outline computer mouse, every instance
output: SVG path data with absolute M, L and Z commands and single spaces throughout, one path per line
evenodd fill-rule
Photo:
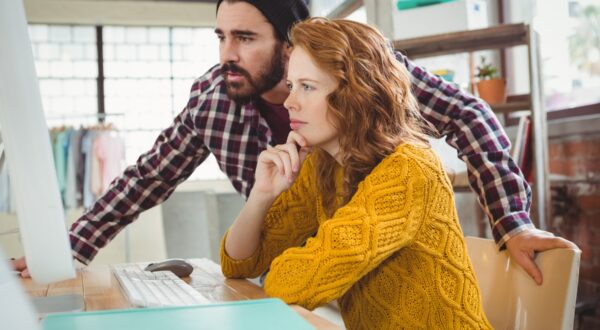
M 159 271 L 170 271 L 180 278 L 189 276 L 193 270 L 193 266 L 184 260 L 182 259 L 168 259 L 163 261 L 149 264 L 144 270 L 152 272 Z

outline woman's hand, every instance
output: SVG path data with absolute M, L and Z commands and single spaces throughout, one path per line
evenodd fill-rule
M 263 151 L 259 156 L 255 176 L 255 183 L 252 193 L 256 194 L 260 194 L 270 199 L 274 199 L 291 186 L 299 173 L 301 166 L 310 150 L 307 146 L 306 140 L 293 130 L 289 135 L 286 143 L 273 147 L 269 146 L 267 150 Z
M 291 186 L 300 171 L 301 166 L 309 151 L 306 140 L 295 132 L 290 132 L 286 144 L 270 147 L 259 155 L 255 176 L 255 183 L 248 199 L 238 216 L 230 228 L 225 243 L 225 251 L 229 257 L 235 260 L 242 260 L 250 257 L 256 250 L 260 243 L 262 229 L 264 220 L 272 204 L 277 197 Z

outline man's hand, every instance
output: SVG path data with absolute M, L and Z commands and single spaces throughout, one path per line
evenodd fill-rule
M 552 233 L 535 229 L 529 229 L 519 233 L 515 236 L 509 239 L 506 243 L 507 249 L 511 258 L 519 264 L 535 281 L 540 286 L 543 280 L 542 273 L 534 261 L 535 253 L 557 248 L 562 248 L 579 249 L 575 244 L 565 239 L 553 235 Z
M 22 257 L 17 259 L 11 260 L 11 265 L 13 269 L 13 270 L 17 271 L 21 273 L 21 277 L 25 278 L 29 278 L 31 277 L 27 267 L 26 261 L 24 257 Z

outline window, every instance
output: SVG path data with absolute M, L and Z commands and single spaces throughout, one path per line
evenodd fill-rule
M 542 56 L 544 91 L 547 109 L 550 111 L 600 103 L 600 5 L 597 0 L 537 0 L 537 13 L 533 19 L 533 25 L 540 34 L 540 51 Z
M 186 105 L 192 81 L 218 62 L 218 44 L 212 29 L 207 28 L 106 26 L 102 28 L 102 38 L 104 78 L 104 98 L 106 122 L 115 124 L 125 141 L 127 164 L 133 164 L 139 155 L 149 149 L 161 130 L 169 126 L 173 119 Z M 68 125 L 91 125 L 97 123 L 98 101 L 98 67 L 96 27 L 87 26 L 32 25 L 30 28 L 43 102 L 49 126 Z M 212 156 L 192 174 L 192 179 L 220 179 L 225 177 Z

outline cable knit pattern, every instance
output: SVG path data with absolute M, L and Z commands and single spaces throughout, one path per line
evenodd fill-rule
M 312 159 L 308 157 L 297 179 L 290 189 L 277 198 L 265 219 L 261 244 L 252 256 L 243 260 L 233 260 L 225 252 L 223 243 L 221 251 L 222 270 L 226 277 L 256 277 L 270 267 L 265 283 L 265 290 L 271 296 L 280 298 L 290 304 L 298 304 L 311 309 L 337 298 L 346 327 L 350 329 L 491 329 L 482 309 L 480 293 L 459 224 L 451 186 L 438 158 L 432 150 L 404 144 L 381 162 L 359 185 L 357 191 L 348 204 L 338 209 L 332 218 L 326 218 L 317 190 Z

